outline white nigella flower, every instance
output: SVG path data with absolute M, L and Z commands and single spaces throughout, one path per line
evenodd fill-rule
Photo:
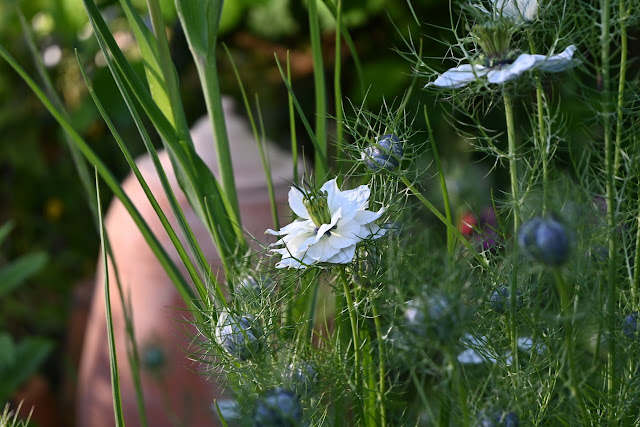
M 491 3 L 491 11 L 487 10 L 482 4 L 473 5 L 485 13 L 490 14 L 495 18 L 503 17 L 512 19 L 518 22 L 530 22 L 535 20 L 538 14 L 539 0 L 493 0 Z
M 467 348 L 457 355 L 457 359 L 462 364 L 472 365 L 481 364 L 486 362 L 490 362 L 495 364 L 504 359 L 496 352 L 489 347 L 486 336 L 479 336 L 477 337 L 470 334 L 466 334 L 460 341 Z M 511 363 L 511 358 L 509 357 L 504 361 L 508 367 Z
M 370 193 L 368 186 L 362 185 L 355 189 L 340 191 L 334 178 L 324 184 L 320 190 L 306 191 L 292 186 L 289 194 L 289 203 L 292 210 L 300 218 L 277 231 L 269 229 L 265 232 L 281 237 L 274 245 L 280 245 L 284 247 L 271 250 L 283 256 L 281 261 L 276 264 L 276 268 L 303 268 L 314 263 L 323 263 L 346 264 L 354 258 L 357 243 L 364 239 L 381 237 L 386 231 L 373 223 L 383 214 L 384 209 L 374 212 L 367 210 Z
M 477 63 L 463 64 L 449 70 L 442 74 L 434 81 L 427 84 L 442 88 L 460 88 L 466 86 L 470 83 L 485 77 L 489 83 L 502 84 L 515 79 L 527 71 L 536 70 L 544 72 L 561 72 L 577 65 L 580 61 L 572 58 L 576 50 L 576 45 L 569 45 L 561 54 L 551 55 L 530 54 L 526 53 L 516 54 L 510 50 L 511 37 L 516 28 L 510 19 L 499 18 L 494 20 L 475 25 L 471 32 L 471 36 L 484 52 Z
M 474 365 L 490 362 L 494 364 L 503 363 L 507 366 L 511 365 L 513 361 L 511 351 L 507 351 L 505 355 L 500 355 L 494 349 L 490 348 L 486 336 L 474 336 L 470 334 L 466 334 L 460 341 L 465 348 L 463 351 L 458 354 L 457 359 L 461 364 Z M 534 351 L 538 354 L 543 354 L 546 350 L 546 346 L 540 344 L 536 344 L 531 337 L 519 337 L 517 340 L 517 345 L 520 350 L 530 353 Z
M 454 89 L 463 87 L 474 81 L 486 76 L 489 83 L 498 84 L 503 84 L 517 78 L 522 74 L 528 71 L 535 70 L 546 72 L 560 72 L 572 68 L 578 64 L 578 60 L 572 58 L 576 49 L 576 45 L 569 45 L 562 53 L 548 56 L 537 54 L 521 54 L 513 61 L 496 62 L 493 66 L 487 66 L 480 64 L 463 64 L 457 67 L 450 69 L 441 75 L 434 81 L 426 86 L 432 85 L 437 87 Z

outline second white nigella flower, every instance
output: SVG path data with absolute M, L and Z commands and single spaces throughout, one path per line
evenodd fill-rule
M 289 193 L 289 205 L 299 219 L 277 231 L 269 229 L 265 232 L 281 237 L 274 245 L 280 245 L 284 247 L 271 250 L 283 256 L 281 261 L 276 264 L 276 268 L 303 268 L 314 263 L 325 263 L 344 264 L 350 262 L 354 257 L 357 243 L 364 239 L 381 237 L 386 231 L 373 223 L 383 214 L 384 208 L 376 212 L 367 210 L 370 193 L 369 186 L 362 185 L 355 189 L 342 191 L 338 188 L 335 178 L 324 184 L 319 190 L 304 190 L 293 186 Z
M 567 70 L 579 64 L 579 60 L 572 58 L 576 50 L 576 45 L 570 45 L 561 53 L 554 55 L 546 55 L 522 53 L 518 54 L 510 50 L 511 37 L 515 28 L 513 22 L 509 19 L 498 19 L 473 26 L 471 36 L 481 48 L 484 53 L 476 62 L 469 64 L 462 64 L 443 73 L 434 81 L 426 85 L 452 89 L 462 88 L 475 81 L 485 77 L 489 83 L 500 84 L 516 79 L 524 73 L 535 69 L 544 72 L 559 72 Z

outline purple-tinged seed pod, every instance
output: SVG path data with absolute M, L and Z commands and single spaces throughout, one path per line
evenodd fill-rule
M 511 303 L 510 292 L 509 287 L 504 286 L 497 290 L 493 292 L 490 298 L 490 302 L 493 309 L 498 313 L 503 314 L 509 311 L 511 307 Z M 516 311 L 518 311 L 522 308 L 523 304 L 522 292 L 518 289 L 516 292 Z
M 630 339 L 634 339 L 635 340 L 640 339 L 640 325 L 638 321 L 639 316 L 638 312 L 635 312 L 625 317 L 624 322 L 623 320 L 622 330 L 625 336 L 626 336 Z
M 518 243 L 521 249 L 531 258 L 549 267 L 556 267 L 565 263 L 568 258 L 570 250 L 569 236 L 563 224 L 551 217 L 535 217 L 525 223 L 520 229 L 518 236 Z
M 377 142 L 365 148 L 362 153 L 361 157 L 366 167 L 373 172 L 377 172 L 383 169 L 393 171 L 398 165 L 403 156 L 404 152 L 402 144 L 396 135 L 392 134 L 385 134 L 378 138 Z
M 215 338 L 219 345 L 229 354 L 241 360 L 247 360 L 253 355 L 258 353 L 262 346 L 262 333 L 254 317 L 250 315 L 238 315 L 232 314 L 225 310 L 220 315 L 215 330 Z
M 254 417 L 255 427 L 296 427 L 302 425 L 302 408 L 299 399 L 294 392 L 279 387 L 268 391 L 257 401 Z

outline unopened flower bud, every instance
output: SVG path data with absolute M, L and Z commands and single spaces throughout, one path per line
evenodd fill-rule
M 366 147 L 362 153 L 362 159 L 367 168 L 374 172 L 384 169 L 391 171 L 398 167 L 400 161 L 404 153 L 402 144 L 396 135 L 392 134 L 385 134 L 380 137 L 375 144 Z
M 508 287 L 505 286 L 497 290 L 491 295 L 490 300 L 492 308 L 498 313 L 503 314 L 510 311 L 511 305 L 510 291 Z M 516 311 L 520 310 L 523 304 L 522 292 L 520 290 L 516 290 Z
M 521 228 L 518 234 L 518 243 L 521 249 L 531 258 L 547 266 L 551 267 L 560 266 L 567 260 L 570 248 L 569 237 L 563 225 L 558 221 L 550 217 L 536 217 L 525 223 Z
M 453 301 L 444 293 L 437 292 L 423 299 L 408 301 L 404 316 L 408 328 L 419 335 L 429 334 L 440 340 L 445 341 L 451 339 L 455 334 L 464 318 L 464 309 L 462 305 Z
M 265 395 L 258 400 L 255 413 L 254 420 L 256 427 L 296 427 L 301 425 L 302 421 L 302 408 L 299 399 L 293 392 L 280 388 L 276 388 L 265 393 Z
M 625 317 L 622 327 L 623 332 L 629 339 L 633 339 L 635 340 L 640 339 L 640 325 L 638 322 L 638 316 L 639 318 L 638 312 L 635 312 Z
M 156 345 L 152 345 L 142 350 L 142 366 L 150 371 L 157 371 L 161 369 L 166 363 L 166 357 L 165 353 L 162 348 Z
M 215 331 L 216 340 L 221 347 L 231 355 L 241 360 L 247 360 L 261 349 L 262 345 L 262 332 L 258 326 L 254 317 L 250 315 L 236 315 L 232 314 L 227 311 L 223 311 L 220 315 Z

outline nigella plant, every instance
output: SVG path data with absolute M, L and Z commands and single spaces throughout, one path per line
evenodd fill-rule
M 319 189 L 306 190 L 295 186 L 289 191 L 289 205 L 299 219 L 277 231 L 269 229 L 267 233 L 281 237 L 274 245 L 284 247 L 271 250 L 283 258 L 276 264 L 276 268 L 293 268 L 300 269 L 316 263 L 343 264 L 351 262 L 355 255 L 357 243 L 365 239 L 377 239 L 386 233 L 375 223 L 385 211 L 383 207 L 376 212 L 368 210 L 370 191 L 368 185 L 362 185 L 355 189 L 340 191 L 335 178 L 328 181 Z

